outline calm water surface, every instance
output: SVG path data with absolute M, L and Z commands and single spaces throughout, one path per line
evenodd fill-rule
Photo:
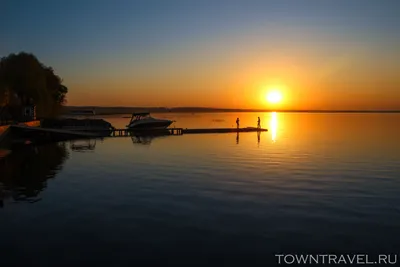
M 117 138 L 52 144 L 13 153 L 7 161 L 0 164 L 0 266 L 127 266 L 155 264 L 161 266 L 192 265 L 215 266 L 270 266 L 277 263 L 276 253 L 368 253 L 373 256 L 378 254 L 400 253 L 400 114 L 310 114 L 268 113 L 172 114 L 154 114 L 154 116 L 176 119 L 175 127 L 232 127 L 239 116 L 243 127 L 256 126 L 257 116 L 261 116 L 262 124 L 270 132 L 260 133 L 188 135 L 153 138 Z M 107 120 L 117 127 L 124 127 L 129 119 L 108 115 Z

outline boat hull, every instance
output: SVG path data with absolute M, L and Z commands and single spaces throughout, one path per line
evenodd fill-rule
M 63 119 L 44 119 L 41 124 L 42 128 L 58 129 L 71 131 L 78 132 L 95 133 L 104 136 L 109 136 L 114 128 L 110 123 L 102 119 L 84 119 L 67 118 Z
M 140 130 L 145 129 L 165 129 L 169 127 L 172 123 L 172 121 L 166 120 L 159 121 L 145 122 L 141 122 L 133 123 L 127 126 L 128 129 L 136 129 Z

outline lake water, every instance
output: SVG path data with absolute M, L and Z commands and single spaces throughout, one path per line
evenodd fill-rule
M 53 144 L 16 152 L 0 165 L 0 266 L 140 266 L 146 265 L 167 266 L 271 266 L 277 263 L 276 254 L 321 253 L 367 253 L 373 257 L 379 254 L 400 253 L 400 114 L 382 114 L 218 113 L 175 114 L 167 113 L 153 116 L 177 120 L 174 126 L 186 128 L 219 127 L 232 127 L 239 116 L 241 127 L 256 126 L 257 116 L 261 117 L 262 126 L 270 130 L 262 133 L 202 134 L 139 139 L 127 137 Z M 115 127 L 124 127 L 129 119 L 118 116 L 106 116 Z

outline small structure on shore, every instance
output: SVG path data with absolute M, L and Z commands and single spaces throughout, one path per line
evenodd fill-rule
M 19 95 L 11 90 L 7 88 L 0 97 L 0 125 L 10 124 L 14 122 L 25 122 L 32 121 L 36 120 L 36 106 L 34 103 L 33 99 L 24 95 Z
M 23 121 L 32 121 L 36 120 L 36 106 L 32 104 L 33 105 L 27 105 L 23 107 L 23 112 L 22 117 L 23 115 Z

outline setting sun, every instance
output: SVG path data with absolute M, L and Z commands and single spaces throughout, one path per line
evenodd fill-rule
M 271 103 L 277 103 L 281 101 L 282 99 L 282 94 L 278 91 L 274 90 L 274 91 L 269 92 L 266 97 L 267 101 Z

